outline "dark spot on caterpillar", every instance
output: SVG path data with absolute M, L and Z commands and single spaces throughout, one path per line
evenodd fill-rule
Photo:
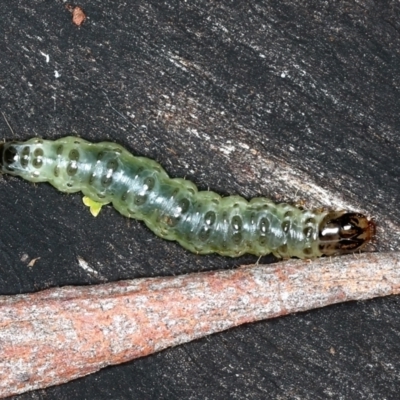
M 117 170 L 118 166 L 118 163 L 116 159 L 114 159 L 107 162 L 107 169 L 113 171 L 113 172 Z
M 190 201 L 188 199 L 184 198 L 181 198 L 178 203 L 178 207 L 180 208 L 180 212 L 181 214 L 185 214 L 189 209 L 190 205 Z
M 258 242 L 259 242 L 261 246 L 266 246 L 268 242 L 268 240 L 266 236 L 261 236 L 258 238 Z
M 77 165 L 76 161 L 70 161 L 72 162 L 68 163 L 66 171 L 68 175 L 69 176 L 73 176 L 77 173 L 78 169 L 78 163 Z
M 25 146 L 21 152 L 21 156 L 20 163 L 21 161 L 21 166 L 25 168 L 28 166 L 29 162 L 29 160 L 30 150 L 28 146 Z
M 33 153 L 34 156 L 37 157 L 43 157 L 44 153 L 42 148 L 36 148 Z
M 89 180 L 88 181 L 90 185 L 93 185 L 94 182 L 96 177 L 95 173 L 91 173 L 89 176 Z
M 199 234 L 199 238 L 202 242 L 206 242 L 209 239 L 211 232 L 210 228 L 204 227 L 200 230 Z
M 293 212 L 292 211 L 289 211 L 285 212 L 284 216 L 285 218 L 289 218 L 293 216 Z
M 35 168 L 39 168 L 42 167 L 43 163 L 43 155 L 44 153 L 42 149 L 40 148 L 36 148 L 33 153 L 34 158 L 33 158 L 32 162 L 32 166 Z
M 110 174 L 106 174 L 108 175 L 103 175 L 101 178 L 101 182 L 102 186 L 106 188 L 107 187 L 111 185 L 112 181 L 112 175 Z
M 242 234 L 239 232 L 237 232 L 232 235 L 232 238 L 235 245 L 240 245 L 240 244 L 242 241 Z
M 305 222 L 305 224 L 312 224 L 312 225 L 316 224 L 316 220 L 314 218 L 310 217 L 311 218 L 307 218 Z
M 58 177 L 59 176 L 59 172 L 60 168 L 58 165 L 54 168 L 54 172 L 53 172 L 55 177 Z
M 235 231 L 240 231 L 242 228 L 242 219 L 237 215 L 236 215 L 232 218 L 231 222 L 232 226 Z
M 100 151 L 97 156 L 97 161 L 101 161 L 103 158 L 105 154 L 105 153 L 104 151 Z
M 213 211 L 208 211 L 205 215 L 204 219 L 205 223 L 209 226 L 211 226 L 215 223 L 216 217 L 216 213 Z
M 59 145 L 56 150 L 56 152 L 57 156 L 61 156 L 62 152 L 63 154 L 63 149 L 64 149 L 63 145 Z
M 178 223 L 180 219 L 179 218 L 179 217 L 168 216 L 164 216 L 164 220 L 169 227 L 175 227 Z
M 154 188 L 155 184 L 155 179 L 152 177 L 148 177 L 144 179 L 145 190 L 151 191 Z
M 149 197 L 146 195 L 136 195 L 135 198 L 134 202 L 136 206 L 142 206 L 147 201 L 147 197 Z
M 284 220 L 282 223 L 282 229 L 285 234 L 287 234 L 288 233 L 290 229 L 291 223 L 289 220 Z
M 187 189 L 190 195 L 194 195 L 195 193 L 195 191 L 191 188 L 189 188 Z
M 269 222 L 267 218 L 263 217 L 262 217 L 259 222 L 259 229 L 262 235 L 265 235 L 267 232 L 269 228 Z
M 303 251 L 304 255 L 307 256 L 313 255 L 312 254 L 312 248 L 308 247 L 309 248 L 304 248 Z
M 309 226 L 310 227 L 306 227 L 303 229 L 303 233 L 304 235 L 307 239 L 312 238 L 314 229 L 313 228 Z
M 279 254 L 283 255 L 282 256 L 286 255 L 288 251 L 288 247 L 287 244 L 284 244 L 280 246 L 278 250 Z
M 127 191 L 123 193 L 121 197 L 121 201 L 126 202 L 126 201 L 128 197 L 129 191 Z
M 78 161 L 79 159 L 79 151 L 76 149 L 72 149 L 71 151 L 70 149 L 69 155 L 69 159 L 72 161 Z
M 219 201 L 220 203 L 219 199 L 212 199 L 212 201 L 211 199 L 212 203 L 216 204 L 214 205 L 219 205 Z

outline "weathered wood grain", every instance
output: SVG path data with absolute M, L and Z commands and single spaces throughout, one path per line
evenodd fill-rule
M 347 301 L 360 300 L 400 293 L 400 253 L 367 254 L 320 259 L 313 262 L 294 260 L 265 266 L 261 265 L 242 267 L 235 270 L 199 273 L 176 277 L 148 278 L 84 287 L 55 288 L 32 294 L 0 297 L 0 397 L 59 384 L 94 372 L 108 365 L 121 363 L 243 324 Z

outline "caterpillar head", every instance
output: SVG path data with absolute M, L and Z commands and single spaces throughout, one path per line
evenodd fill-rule
M 320 224 L 319 231 L 319 249 L 323 255 L 330 255 L 351 253 L 361 249 L 374 238 L 376 229 L 374 221 L 369 219 L 362 214 L 342 211 L 337 212 L 333 211 L 327 214 Z

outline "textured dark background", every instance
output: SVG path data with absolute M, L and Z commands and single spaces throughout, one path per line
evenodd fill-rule
M 84 27 L 75 27 L 61 1 L 18 0 L 3 3 L 0 21 L 0 109 L 14 130 L 13 134 L 1 116 L 1 137 L 6 139 L 57 138 L 71 133 L 93 141 L 112 140 L 124 145 L 134 153 L 154 158 L 172 175 L 191 179 L 203 189 L 211 188 L 223 194 L 238 193 L 247 197 L 265 195 L 280 201 L 305 201 L 310 206 L 347 207 L 375 217 L 379 226 L 377 250 L 398 250 L 400 241 L 400 155 L 400 8 L 398 0 L 310 1 L 277 0 L 265 1 L 128 1 L 94 0 L 81 3 L 89 18 Z M 399 298 L 393 297 L 360 303 L 351 303 L 244 326 L 122 365 L 104 369 L 98 373 L 64 385 L 14 397 L 18 399 L 70 399 L 74 398 L 119 399 L 194 399 L 217 398 L 252 399 L 397 398 L 400 385 L 400 327 Z M 16 178 L 5 177 L 0 182 L 0 294 L 24 293 L 67 284 L 90 284 L 121 279 L 175 274 L 233 267 L 257 261 L 253 256 L 231 259 L 215 256 L 197 256 L 154 236 L 143 224 L 124 218 L 109 206 L 95 220 L 82 204 L 80 195 L 63 195 L 47 184 L 35 185 Z M 77 256 L 85 259 L 99 274 L 91 275 L 77 264 Z M 32 268 L 27 265 L 31 259 L 40 257 Z

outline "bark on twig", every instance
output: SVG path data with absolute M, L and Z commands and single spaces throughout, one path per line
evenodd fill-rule
M 266 266 L 251 266 L 229 271 L 222 271 L 192 274 L 176 277 L 139 279 L 86 287 L 72 287 L 56 288 L 33 294 L 0 297 L 0 393 L 2 397 L 63 383 L 94 372 L 108 365 L 120 363 L 150 354 L 213 333 L 246 323 L 352 300 L 360 300 L 400 293 L 400 253 L 370 254 L 316 260 L 312 262 L 293 260 Z

